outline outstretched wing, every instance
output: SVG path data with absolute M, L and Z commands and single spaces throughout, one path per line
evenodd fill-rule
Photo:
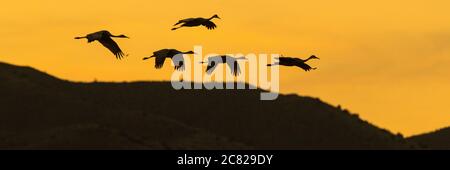
M 313 68 L 307 64 L 303 62 L 298 62 L 297 61 L 296 66 L 301 68 L 306 71 L 310 71 L 315 69 L 317 68 Z
M 206 70 L 207 74 L 210 74 L 208 75 L 212 74 L 212 73 L 215 69 L 217 67 L 217 63 L 214 61 L 213 61 L 208 64 L 210 65 L 208 65 Z
M 166 57 L 164 56 L 156 56 L 155 63 L 155 68 L 158 69 L 162 68 L 164 64 Z
M 98 40 L 103 46 L 107 48 L 115 55 L 117 59 L 122 59 L 124 55 L 122 51 L 118 45 L 113 39 L 108 36 L 105 36 Z
M 241 72 L 239 64 L 237 60 L 234 60 L 234 62 L 232 61 L 227 61 L 227 64 L 229 68 L 230 68 L 233 75 L 236 76 L 240 75 Z
M 296 60 L 294 58 L 286 57 L 279 57 L 276 59 L 278 59 L 280 63 L 296 63 Z
M 201 24 L 207 28 L 207 29 L 212 30 L 216 28 L 217 27 L 216 24 L 211 21 L 208 20 L 204 22 Z

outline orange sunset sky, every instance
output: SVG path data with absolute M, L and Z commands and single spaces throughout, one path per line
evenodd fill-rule
M 337 1 L 323 0 L 310 1 L 296 0 L 133 0 L 126 1 L 112 0 L 79 0 L 75 1 L 43 0 L 35 1 L 15 0 L 2 2 L 0 13 L 0 36 L 0 61 L 14 64 L 31 66 L 63 79 L 75 81 L 127 81 L 142 80 L 153 81 L 170 80 L 173 68 L 167 67 L 157 71 L 153 66 L 154 61 L 142 62 L 142 57 L 148 56 L 154 51 L 164 48 L 176 48 L 184 51 L 193 50 L 193 45 L 202 45 L 205 53 L 277 53 L 304 58 L 313 53 L 322 59 L 310 63 L 319 70 L 307 73 L 299 69 L 281 67 L 281 93 L 296 93 L 300 95 L 317 97 L 334 105 L 341 105 L 360 115 L 364 119 L 393 132 L 401 132 L 407 136 L 430 131 L 450 125 L 450 77 L 450 1 L 442 0 L 380 0 L 376 1 L 344 0 Z M 75 37 L 104 29 L 110 30 L 114 34 L 127 34 L 132 39 L 116 39 L 124 52 L 131 54 L 124 60 L 120 61 L 98 43 L 87 44 L 85 40 L 74 40 Z M 219 28 L 210 32 L 204 28 L 185 28 L 175 31 L 170 30 L 179 19 L 190 17 L 209 17 L 217 13 L 223 20 L 214 20 Z

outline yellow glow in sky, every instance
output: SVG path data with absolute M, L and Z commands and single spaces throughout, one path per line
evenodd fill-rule
M 0 61 L 22 65 L 29 65 L 64 79 L 79 81 L 91 81 L 95 79 L 102 81 L 169 80 L 173 69 L 168 67 L 158 71 L 153 68 L 154 61 L 142 62 L 142 57 L 150 55 L 153 51 L 164 48 L 176 48 L 182 50 L 193 50 L 193 45 L 202 45 L 205 53 L 280 53 L 290 56 L 307 57 L 313 53 L 323 59 L 310 64 L 320 68 L 309 73 L 293 68 L 281 68 L 281 80 L 280 84 L 282 92 L 318 97 L 335 105 L 339 104 L 375 124 L 406 135 L 416 134 L 437 129 L 450 125 L 450 107 L 447 106 L 450 94 L 450 18 L 449 1 L 441 0 L 405 0 L 391 1 L 387 0 L 371 1 L 345 0 L 338 1 L 320 0 L 313 1 L 293 0 L 189 0 L 153 1 L 143 0 L 124 1 L 114 0 L 88 0 L 68 1 L 48 0 L 32 1 L 17 0 L 3 2 L 0 8 L 1 35 L 0 48 Z M 124 52 L 130 54 L 125 60 L 119 61 L 98 43 L 88 44 L 84 41 L 74 40 L 73 37 L 97 31 L 105 28 L 115 34 L 127 34 L 131 39 L 117 39 Z M 201 28 L 190 28 L 171 31 L 171 26 L 180 19 L 190 17 L 208 17 L 218 13 L 222 20 L 216 20 L 219 29 L 212 31 Z

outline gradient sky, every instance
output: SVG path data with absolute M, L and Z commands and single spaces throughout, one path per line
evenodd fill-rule
M 332 1 L 326 0 L 307 1 L 299 0 L 188 0 L 132 0 L 128 1 L 110 0 L 84 0 L 72 1 L 46 0 L 34 1 L 17 0 L 2 2 L 0 9 L 1 34 L 0 49 L 0 61 L 21 65 L 31 66 L 61 78 L 76 81 L 98 81 L 169 80 L 173 69 L 154 70 L 153 66 L 154 62 L 142 62 L 142 57 L 150 55 L 153 51 L 164 48 L 176 48 L 182 50 L 192 50 L 194 45 L 203 45 L 205 53 L 280 53 L 290 56 L 306 57 L 314 53 L 323 60 L 311 62 L 311 65 L 318 66 L 319 70 L 309 73 L 293 68 L 281 68 L 281 92 L 286 93 L 296 93 L 302 95 L 318 97 L 334 105 L 341 105 L 360 115 L 364 119 L 395 132 L 400 132 L 408 136 L 450 126 L 450 77 L 450 18 L 449 1 L 441 0 L 387 0 L 371 1 L 349 0 Z M 126 34 L 132 39 L 116 40 L 125 52 L 131 54 L 125 60 L 119 61 L 98 43 L 88 44 L 84 41 L 76 41 L 73 37 L 97 31 L 107 29 L 116 34 Z M 208 17 L 218 13 L 222 20 L 217 20 L 218 30 L 208 31 L 204 28 L 182 29 L 175 32 L 170 31 L 171 26 L 179 19 L 199 16 Z

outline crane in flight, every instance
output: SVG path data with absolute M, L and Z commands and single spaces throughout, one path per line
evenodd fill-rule
M 183 54 L 196 54 L 192 51 L 182 52 L 178 50 L 174 49 L 164 49 L 156 51 L 155 51 L 152 56 L 143 58 L 143 60 L 147 60 L 153 58 L 155 58 L 155 68 L 157 69 L 161 69 L 163 66 L 166 59 L 166 58 L 170 58 L 174 64 L 176 70 L 184 70 L 185 68 L 183 56 Z
M 275 58 L 279 60 L 279 61 L 273 64 L 269 64 L 266 66 L 275 66 L 279 65 L 284 66 L 293 66 L 301 68 L 306 71 L 309 71 L 317 69 L 312 67 L 305 63 L 308 61 L 312 59 L 320 59 L 314 55 L 313 55 L 308 58 L 309 59 L 304 60 L 299 58 L 286 57 L 282 56 L 277 58 Z
M 215 15 L 209 18 L 200 18 L 202 17 L 196 18 L 189 18 L 178 21 L 179 22 L 174 25 L 175 26 L 181 25 L 178 27 L 172 28 L 172 30 L 176 30 L 183 27 L 190 27 L 205 26 L 208 30 L 212 30 L 216 28 L 217 26 L 214 22 L 210 21 L 215 18 L 220 19 L 222 19 L 217 15 Z
M 238 60 L 246 60 L 246 58 L 244 57 L 235 58 L 227 55 L 218 55 L 220 56 L 215 56 L 209 57 L 207 62 L 201 62 L 203 65 L 203 63 L 207 63 L 208 65 L 206 71 L 207 74 L 212 74 L 217 66 L 220 64 L 227 64 L 231 71 L 231 72 L 234 76 L 238 76 L 241 72 L 240 66 L 239 65 Z
M 124 57 L 124 53 L 122 51 L 119 46 L 112 38 L 130 38 L 125 35 L 112 35 L 109 31 L 103 30 L 104 31 L 100 31 L 93 33 L 87 35 L 82 37 L 75 37 L 75 39 L 87 39 L 89 44 L 90 42 L 96 41 L 100 42 L 103 46 L 110 50 L 116 57 L 117 59 L 121 59 Z

